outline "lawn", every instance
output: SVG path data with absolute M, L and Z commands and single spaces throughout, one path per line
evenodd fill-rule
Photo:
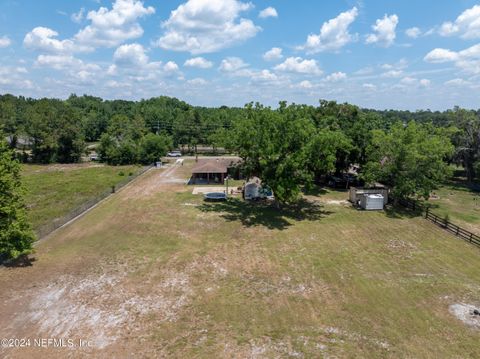
M 88 165 L 22 165 L 22 175 L 24 185 L 27 191 L 26 196 L 29 217 L 35 229 L 65 215 L 76 207 L 110 189 L 112 185 L 119 183 L 131 174 L 138 172 L 141 167 L 133 166 L 120 166 L 116 167 L 99 165 L 94 166 Z
M 450 181 L 435 192 L 437 199 L 432 199 L 428 202 L 434 213 L 444 218 L 448 215 L 450 221 L 470 231 L 480 235 L 480 192 L 474 190 L 472 186 L 467 185 L 465 179 L 460 177 L 455 177 Z
M 248 358 L 296 357 L 303 358 L 480 358 L 479 330 L 463 323 L 451 312 L 460 303 L 479 305 L 480 250 L 456 238 L 422 218 L 406 212 L 368 212 L 356 210 L 342 201 L 348 197 L 346 192 L 316 191 L 298 206 L 277 210 L 261 203 L 250 205 L 236 198 L 224 203 L 205 203 L 200 195 L 191 195 L 192 188 L 179 184 L 162 183 L 161 170 L 154 170 L 86 215 L 40 244 L 32 267 L 0 270 L 0 313 L 0 337 L 64 337 L 94 341 L 92 348 L 77 349 L 99 357 Z M 10 352 L 17 357 L 39 357 L 60 358 L 71 352 L 64 350 L 25 348 Z M 188 172 L 185 165 L 182 175 Z

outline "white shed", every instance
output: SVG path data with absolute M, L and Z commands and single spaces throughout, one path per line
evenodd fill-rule
M 360 198 L 360 207 L 365 210 L 383 210 L 384 208 L 384 198 L 382 195 L 376 194 L 366 194 Z

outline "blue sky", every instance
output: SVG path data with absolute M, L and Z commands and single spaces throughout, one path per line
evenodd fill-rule
M 281 100 L 298 103 L 317 104 L 319 99 L 335 100 L 372 108 L 421 109 L 443 110 L 457 105 L 469 108 L 480 108 L 478 93 L 480 86 L 480 2 L 465 0 L 446 1 L 376 0 L 301 1 L 281 0 L 185 0 L 181 1 L 135 0 L 44 0 L 0 0 L 0 92 L 27 96 L 67 98 L 71 93 L 95 95 L 110 99 L 139 99 L 163 95 L 174 96 L 193 104 L 209 106 L 231 105 L 242 106 L 251 100 L 274 106 Z

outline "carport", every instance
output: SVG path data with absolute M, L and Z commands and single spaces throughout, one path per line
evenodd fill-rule
M 210 161 L 200 162 L 193 168 L 192 173 L 192 184 L 202 183 L 211 184 L 209 183 L 223 184 L 225 176 L 226 178 L 228 171 L 227 166 L 221 161 Z

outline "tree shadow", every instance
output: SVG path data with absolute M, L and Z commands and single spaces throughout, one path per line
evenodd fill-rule
M 222 218 L 230 222 L 240 221 L 244 227 L 250 227 L 263 226 L 269 229 L 285 230 L 292 225 L 291 221 L 314 221 L 319 220 L 335 212 L 324 210 L 322 204 L 304 199 L 292 205 L 284 206 L 278 210 L 272 203 L 264 202 L 248 202 L 238 199 L 233 199 L 223 202 L 205 202 L 197 208 L 204 212 L 218 212 Z
M 30 257 L 27 255 L 22 255 L 15 259 L 12 259 L 0 258 L 0 266 L 6 267 L 9 268 L 18 268 L 31 267 L 36 260 L 36 258 L 34 257 Z
M 323 195 L 325 195 L 329 193 L 345 193 L 345 194 L 349 193 L 349 189 L 341 188 L 334 188 L 315 185 L 310 188 L 303 188 L 302 192 L 306 195 L 319 197 Z
M 398 206 L 394 206 L 390 204 L 385 207 L 385 212 L 387 216 L 388 217 L 394 219 L 409 219 L 422 216 L 423 214 L 422 210 L 421 209 L 413 210 Z
M 310 188 L 303 188 L 303 192 L 305 195 L 312 196 L 321 197 L 319 196 L 324 195 L 328 193 L 328 191 L 326 188 L 319 186 L 313 186 Z

